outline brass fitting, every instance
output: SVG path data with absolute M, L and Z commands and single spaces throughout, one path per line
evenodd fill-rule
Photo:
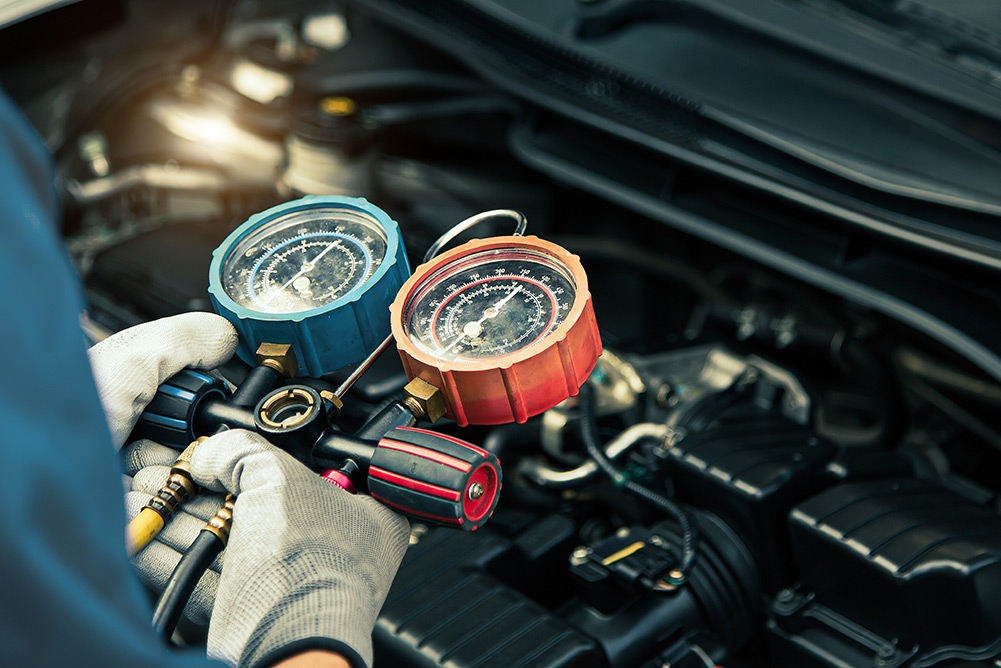
M 185 499 L 196 493 L 197 487 L 189 476 L 181 474 L 171 474 L 166 483 L 152 499 L 145 506 L 155 511 L 166 521 L 170 519 Z
M 280 392 L 276 392 L 264 402 L 259 411 L 259 417 L 264 424 L 275 429 L 290 429 L 294 428 L 311 417 L 318 408 L 314 402 L 314 396 L 299 388 L 291 388 Z M 296 415 L 285 419 L 280 422 L 276 419 L 283 410 L 289 407 L 300 409 Z
M 298 363 L 293 348 L 290 344 L 265 343 L 260 344 L 256 352 L 257 364 L 271 368 L 278 372 L 284 377 L 290 379 L 295 375 L 298 369 Z
M 342 96 L 326 96 L 320 102 L 320 110 L 324 115 L 336 117 L 345 117 L 353 115 L 357 109 L 357 105 L 353 99 Z
M 216 535 L 222 542 L 225 545 L 228 540 L 232 524 L 233 514 L 236 498 L 233 494 L 227 494 L 224 504 L 202 529 L 204 531 L 208 531 Z
M 403 402 L 417 419 L 433 423 L 446 414 L 446 408 L 441 391 L 435 386 L 420 378 L 414 378 L 405 386 L 404 391 L 407 396 Z
M 171 474 L 178 473 L 186 474 L 190 479 L 190 461 L 197 446 L 208 438 L 207 436 L 202 436 L 189 444 L 177 457 L 171 467 Z
M 331 404 L 332 408 L 328 413 L 328 416 L 335 417 L 340 414 L 344 406 L 344 402 L 332 391 L 328 390 L 319 391 L 321 398 Z
M 195 449 L 206 437 L 201 437 L 185 448 L 173 463 L 166 483 L 145 506 L 158 513 L 166 523 L 175 513 L 178 507 L 189 497 L 197 493 L 198 489 L 191 476 L 190 469 L 190 461 Z

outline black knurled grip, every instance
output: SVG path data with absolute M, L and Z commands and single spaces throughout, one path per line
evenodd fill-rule
M 147 438 L 174 448 L 183 449 L 195 439 L 192 424 L 196 408 L 203 399 L 210 396 L 226 399 L 230 394 L 224 382 L 201 372 L 186 369 L 176 374 L 160 385 L 155 396 L 140 416 L 129 440 Z

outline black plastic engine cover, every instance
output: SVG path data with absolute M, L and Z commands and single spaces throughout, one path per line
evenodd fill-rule
M 839 449 L 827 440 L 818 437 L 812 429 L 777 415 L 738 409 L 729 411 L 707 430 L 687 436 L 668 450 L 669 469 L 677 498 L 691 505 L 718 514 L 743 536 L 757 557 L 766 590 L 773 592 L 794 582 L 794 573 L 786 517 L 794 506 L 822 490 L 845 480 L 894 477 L 909 474 L 909 465 L 902 459 L 883 449 L 866 447 Z
M 486 567 L 517 548 L 511 542 L 486 530 L 469 533 L 439 528 L 408 550 L 374 630 L 375 662 L 377 668 L 403 667 L 504 668 L 544 666 L 548 668 L 602 668 L 607 665 L 595 642 L 575 630 L 534 601 L 486 572 Z
M 817 495 L 792 510 L 789 521 L 797 568 L 802 584 L 800 593 L 809 593 L 816 602 L 881 637 L 895 639 L 898 647 L 919 649 L 919 655 L 942 645 L 982 646 L 1001 637 L 1001 517 L 992 507 L 981 505 L 933 482 L 916 479 L 842 484 Z
M 785 518 L 790 508 L 817 490 L 833 483 L 836 479 L 826 468 L 835 455 L 835 446 L 817 437 L 809 428 L 777 416 L 748 417 L 725 420 L 707 431 L 684 438 L 669 450 L 670 468 L 677 498 L 692 505 L 719 514 L 745 535 L 758 554 L 758 559 L 767 587 L 773 590 L 790 582 L 792 574 L 791 561 Z

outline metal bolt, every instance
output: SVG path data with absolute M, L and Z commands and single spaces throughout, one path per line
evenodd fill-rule
M 803 398 L 797 395 L 789 394 L 785 396 L 785 403 L 787 407 L 793 409 L 801 407 L 803 404 Z
M 679 581 L 684 580 L 685 577 L 683 572 L 679 569 L 672 569 L 668 574 L 671 579 L 675 581 Z
M 736 334 L 737 340 L 744 341 L 750 338 L 756 333 L 757 329 L 756 320 L 758 315 L 757 310 L 751 307 L 746 307 L 737 314 L 736 319 L 738 325 Z
M 329 96 L 322 99 L 320 103 L 320 112 L 328 116 L 343 117 L 350 116 L 356 112 L 357 106 L 354 100 L 350 98 L 341 96 Z
M 580 546 L 575 549 L 571 555 L 571 563 L 575 565 L 581 565 L 585 563 L 592 552 L 592 548 L 585 546 Z
M 626 537 L 630 534 L 629 528 L 625 527 L 621 527 L 621 528 L 617 530 L 615 535 L 620 538 Z
M 411 526 L 409 541 L 410 546 L 415 545 L 428 533 L 428 527 L 425 525 L 416 523 Z
M 671 407 L 679 402 L 671 383 L 664 383 L 657 388 L 656 393 L 656 402 L 659 406 L 664 408 Z
M 794 598 L 794 594 L 792 590 L 787 588 L 779 591 L 777 595 L 777 600 L 781 602 L 789 602 Z
M 485 490 L 484 486 L 481 483 L 477 482 L 471 485 L 468 489 L 468 496 L 470 500 L 476 500 L 480 498 L 484 494 Z
M 663 538 L 657 535 L 655 535 L 650 537 L 650 543 L 656 546 L 661 547 L 665 546 L 665 542 Z

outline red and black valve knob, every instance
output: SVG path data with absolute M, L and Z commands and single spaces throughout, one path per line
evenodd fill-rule
M 502 480 L 501 467 L 496 456 L 474 445 L 453 437 L 412 427 L 399 427 L 392 430 L 379 440 L 369 466 L 367 483 L 371 495 L 385 504 L 415 517 L 436 523 L 466 530 L 476 530 L 489 518 L 496 505 Z

